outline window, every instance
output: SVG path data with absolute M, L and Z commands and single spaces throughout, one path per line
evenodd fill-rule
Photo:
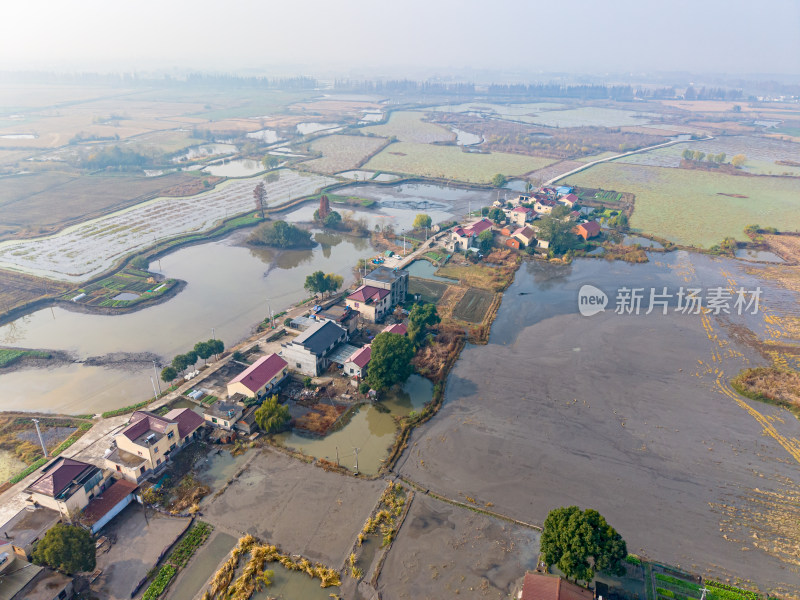
M 297 369 L 301 369 L 301 363 L 296 363 L 296 367 Z
M 176 444 L 174 442 L 170 447 L 170 451 L 174 450 L 176 448 Z
M 143 465 L 140 469 L 140 476 L 142 473 L 143 475 L 145 471 L 145 467 Z
M 213 418 L 212 416 L 212 422 L 216 424 L 217 422 L 218 424 L 218 422 L 217 418 Z
M 158 460 L 157 458 L 156 465 L 160 465 L 162 461 L 161 461 L 160 457 Z
M 167 437 L 168 439 L 172 439 L 174 435 L 174 432 L 170 431 L 167 435 Z
M 116 465 L 116 470 L 120 472 L 121 472 L 121 467 L 118 465 Z
M 157 447 L 154 447 L 154 453 L 156 453 L 156 455 L 159 451 Z
M 139 456 L 142 456 L 142 452 L 140 451 L 137 452 Z

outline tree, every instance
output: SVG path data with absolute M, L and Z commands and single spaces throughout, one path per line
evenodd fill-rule
M 482 232 L 477 239 L 478 248 L 481 253 L 486 254 L 490 251 L 494 241 L 493 234 L 491 229 Z
M 321 271 L 316 271 L 306 277 L 304 288 L 305 289 L 313 294 L 322 294 L 326 289 L 326 281 L 324 272 L 320 270 Z
M 417 214 L 414 220 L 413 224 L 413 228 L 416 229 L 430 228 L 432 224 L 432 220 L 430 216 L 426 214 L 422 213 L 423 214 Z
M 294 225 L 280 220 L 277 221 L 264 223 L 255 228 L 247 240 L 250 244 L 273 246 L 280 248 L 311 248 L 314 244 L 311 238 L 311 233 Z
M 262 159 L 262 164 L 265 169 L 272 169 L 276 167 L 280 163 L 280 159 L 276 156 L 266 154 Z
M 162 380 L 166 383 L 173 381 L 177 377 L 178 373 L 176 368 L 172 366 L 167 366 L 162 369 L 160 376 Z
M 692 160 L 693 158 L 693 151 L 689 149 L 685 149 L 682 154 L 682 158 L 686 160 Z
M 576 580 L 591 581 L 598 570 L 615 575 L 624 574 L 623 560 L 627 557 L 626 543 L 619 534 L 597 511 L 590 509 L 582 511 L 576 506 L 558 508 L 550 511 L 545 521 L 540 544 L 540 549 L 548 566 L 555 565 L 569 578 Z
M 341 225 L 342 221 L 342 217 L 340 213 L 336 211 L 331 211 L 328 215 L 324 217 L 323 222 L 324 226 L 328 228 L 335 229 Z
M 555 254 L 563 254 L 576 245 L 577 239 L 575 235 L 572 231 L 574 225 L 571 221 L 556 217 L 550 215 L 541 220 L 539 227 L 539 234 L 542 239 L 549 241 L 549 248 Z
M 731 159 L 731 163 L 734 167 L 738 168 L 744 165 L 747 159 L 746 160 L 746 155 L 742 154 L 737 154 Z
M 325 275 L 325 290 L 329 293 L 334 292 L 342 287 L 343 283 L 343 276 L 336 274 L 331 273 Z
M 218 339 L 209 339 L 207 343 L 208 343 L 211 348 L 212 354 L 218 355 L 223 352 L 225 347 L 223 342 Z
M 130 266 L 136 269 L 146 271 L 149 266 L 149 262 L 147 258 L 140 255 L 133 258 L 130 262 Z
M 413 343 L 409 337 L 396 334 L 383 332 L 375 337 L 371 346 L 371 357 L 367 374 L 366 380 L 372 389 L 381 390 L 388 388 L 395 384 L 404 382 L 414 370 L 411 361 L 414 355 Z
M 726 158 L 726 154 L 724 153 L 720 153 L 716 155 L 715 160 L 716 162 L 720 164 L 724 163 Z
M 88 530 L 81 527 L 59 523 L 47 531 L 45 535 L 37 544 L 32 554 L 34 564 L 49 566 L 69 575 L 79 572 L 93 571 L 96 565 L 95 554 L 95 544 Z
M 198 353 L 193 349 L 190 350 L 184 355 L 186 360 L 186 367 L 193 367 L 198 359 Z
M 207 362 L 207 359 L 214 353 L 211 347 L 208 342 L 201 341 L 196 343 L 194 347 L 194 351 L 197 355 L 200 358 Z
M 178 354 L 172 359 L 171 366 L 179 372 L 183 372 L 189 365 L 188 358 L 185 354 Z
M 253 193 L 256 205 L 256 209 L 260 212 L 261 219 L 265 218 L 264 210 L 266 202 L 266 189 L 263 180 L 255 186 Z
M 420 305 L 415 305 L 409 314 L 407 329 L 407 334 L 412 343 L 416 347 L 421 346 L 427 334 L 428 329 L 439 323 L 441 320 L 437 312 L 436 305 L 431 303 L 427 303 Z
M 487 213 L 488 218 L 498 224 L 505 220 L 506 216 L 504 212 L 501 208 L 495 207 L 491 209 Z
M 262 404 L 254 413 L 254 418 L 256 423 L 261 429 L 267 433 L 274 433 L 283 430 L 290 420 L 290 415 L 288 407 L 279 403 L 277 394 L 265 399 Z
M 497 173 L 499 174 L 494 175 L 491 181 L 492 185 L 495 187 L 501 188 L 507 184 L 507 179 L 504 174 Z
M 698 150 L 697 150 L 693 152 L 693 160 L 698 161 L 702 161 L 705 156 L 705 153 Z

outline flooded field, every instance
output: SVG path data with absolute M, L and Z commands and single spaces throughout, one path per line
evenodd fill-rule
M 244 177 L 251 177 L 266 170 L 259 160 L 241 159 L 239 160 L 233 160 L 207 166 L 203 170 L 211 175 L 235 178 Z
M 434 273 L 440 268 L 426 260 L 416 260 L 406 267 L 409 272 L 410 276 L 417 277 L 430 280 L 443 282 L 451 284 L 459 284 L 458 280 L 442 277 Z
M 249 233 L 243 230 L 218 241 L 184 248 L 162 258 L 151 267 L 166 276 L 184 279 L 188 284 L 183 291 L 166 302 L 134 313 L 110 316 L 76 313 L 60 308 L 39 310 L 0 328 L 0 345 L 68 350 L 80 359 L 116 352 L 153 352 L 167 360 L 193 346 L 198 340 L 210 338 L 212 326 L 218 338 L 231 345 L 246 337 L 267 313 L 268 304 L 277 312 L 308 296 L 302 285 L 306 276 L 317 269 L 342 274 L 347 286 L 353 281 L 352 267 L 360 257 L 371 253 L 367 239 L 323 235 L 319 239 L 324 242 L 309 250 L 277 251 L 266 248 L 249 248 L 239 244 Z M 0 410 L 36 410 L 78 413 L 97 412 L 131 404 L 152 395 L 152 365 L 120 365 L 108 367 L 90 367 L 79 364 L 40 369 L 24 369 L 0 375 L 0 384 L 4 392 L 0 400 Z M 242 289 L 241 281 L 249 284 Z
M 429 424 L 414 433 L 397 469 L 414 481 L 448 497 L 494 503 L 497 512 L 541 524 L 550 509 L 571 504 L 598 509 L 628 542 L 628 550 L 702 573 L 754 581 L 770 589 L 799 591 L 800 570 L 794 549 L 800 541 L 795 523 L 799 520 L 797 475 L 800 422 L 785 409 L 745 400 L 733 393 L 726 382 L 745 366 L 765 363 L 761 356 L 729 335 L 730 331 L 750 330 L 763 338 L 768 332 L 765 314 L 717 317 L 676 312 L 620 315 L 613 310 L 617 290 L 624 286 L 676 290 L 683 286 L 761 286 L 769 318 L 797 310 L 794 294 L 746 274 L 743 263 L 680 252 L 651 256 L 651 263 L 635 265 L 576 259 L 569 267 L 525 262 L 506 293 L 487 346 L 467 346 L 448 379 L 444 408 Z M 610 296 L 606 313 L 584 318 L 577 311 L 578 289 L 585 284 L 597 286 Z
M 394 420 L 394 416 L 407 416 L 413 411 L 418 411 L 432 399 L 433 386 L 430 381 L 413 374 L 399 392 L 390 391 L 380 403 L 389 412 L 382 412 L 373 405 L 363 405 L 343 428 L 321 439 L 307 437 L 293 432 L 279 434 L 274 438 L 285 446 L 318 458 L 322 458 L 335 462 L 338 450 L 340 464 L 355 472 L 356 457 L 354 448 L 358 448 L 358 472 L 370 475 L 376 474 L 394 441 L 397 428 Z

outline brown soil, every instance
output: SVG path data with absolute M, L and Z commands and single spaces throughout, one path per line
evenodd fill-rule
M 789 160 L 776 160 L 775 164 L 783 166 L 785 166 L 800 167 L 800 162 Z
M 698 161 L 682 159 L 680 163 L 680 168 L 694 170 L 699 170 L 741 176 L 746 176 L 751 177 L 756 175 L 735 167 L 730 164 L 720 164 L 703 161 Z M 731 196 L 734 197 L 742 197 L 740 196 Z
M 63 294 L 73 287 L 70 283 L 47 280 L 29 275 L 0 270 L 0 315 L 8 312 L 16 307 L 44 297 Z
M 437 328 L 437 332 L 433 343 L 421 348 L 412 361 L 414 366 L 419 374 L 435 382 L 443 380 L 448 367 L 459 353 L 463 344 L 464 332 L 460 326 L 442 324 Z
M 796 263 L 800 262 L 800 235 L 786 234 L 775 235 L 769 234 L 763 234 L 766 243 L 771 251 L 790 263 Z
M 725 196 L 735 198 L 740 198 L 744 199 L 749 198 L 748 196 L 739 194 L 734 194 L 718 192 L 717 195 Z
M 165 189 L 160 194 L 164 196 L 174 197 L 191 196 L 212 189 L 216 184 L 224 179 L 223 177 L 209 176 L 200 178 L 196 178 Z
M 388 154 L 390 154 L 398 156 L 407 156 L 407 154 L 402 152 L 388 152 Z

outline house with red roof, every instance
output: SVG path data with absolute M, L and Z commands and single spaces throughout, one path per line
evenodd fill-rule
M 535 233 L 532 227 L 528 226 L 519 229 L 515 232 L 512 237 L 518 240 L 522 244 L 526 247 L 531 245 L 535 240 Z
M 600 235 L 601 231 L 601 225 L 595 220 L 582 223 L 573 228 L 573 232 L 587 240 Z
M 522 590 L 518 596 L 519 600 L 593 600 L 594 596 L 593 592 L 556 575 L 533 572 L 527 572 L 524 578 Z
M 397 323 L 388 326 L 383 329 L 383 333 L 392 333 L 400 335 L 407 335 L 407 326 L 402 323 Z
M 89 528 L 92 534 L 96 534 L 128 505 L 133 501 L 138 485 L 125 479 L 113 480 L 115 482 L 104 490 L 87 505 L 80 517 L 80 523 Z
M 570 208 L 577 204 L 579 199 L 578 196 L 573 193 L 566 194 L 568 195 L 560 197 L 558 201 L 563 204 Z
M 473 246 L 475 238 L 485 231 L 489 230 L 493 227 L 493 223 L 489 219 L 483 218 L 467 226 L 457 226 L 453 228 L 445 242 L 446 247 L 450 252 L 464 251 Z
M 346 297 L 346 306 L 355 311 L 358 311 L 365 320 L 375 323 L 381 321 L 388 312 L 390 312 L 392 307 L 391 290 L 368 285 L 362 285 L 350 295 Z
M 558 202 L 550 198 L 542 198 L 537 200 L 534 205 L 534 209 L 536 213 L 543 214 L 550 214 L 553 208 L 557 206 Z
M 366 373 L 366 369 L 371 357 L 371 345 L 367 345 L 355 351 L 344 363 L 343 368 L 344 372 L 348 375 L 355 378 L 362 378 Z
M 94 465 L 70 458 L 58 457 L 43 468 L 39 477 L 24 490 L 28 497 L 28 501 L 35 505 L 40 505 L 58 511 L 61 515 L 66 516 L 79 512 L 88 505 L 92 498 L 100 492 L 105 482 L 103 472 Z
M 245 397 L 260 399 L 278 387 L 288 374 L 288 362 L 276 353 L 261 357 L 241 373 L 228 382 L 227 387 L 228 399 L 238 393 Z
M 523 226 L 534 218 L 535 212 L 532 208 L 528 208 L 519 206 L 509 211 L 508 215 L 509 221 L 519 226 Z
M 146 411 L 137 411 L 132 414 L 127 426 L 115 435 L 112 447 L 105 455 L 105 466 L 128 480 L 137 483 L 149 475 L 162 469 L 168 462 L 172 454 L 197 437 L 204 422 L 204 418 L 188 408 L 171 410 L 162 416 Z

